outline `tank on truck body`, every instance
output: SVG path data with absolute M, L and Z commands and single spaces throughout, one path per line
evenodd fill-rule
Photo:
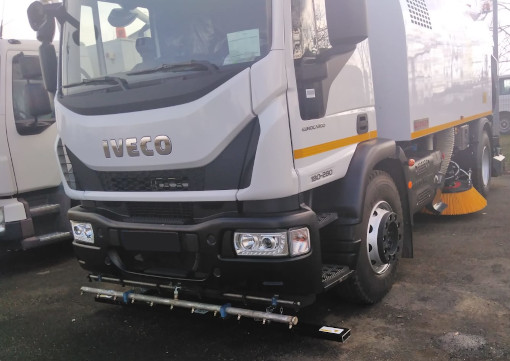
M 63 25 L 61 40 L 64 51 L 60 62 L 58 91 L 55 99 L 59 138 L 57 145 L 66 193 L 82 203 L 69 212 L 75 237 L 74 246 L 79 262 L 93 280 L 159 288 L 162 304 L 166 292 L 299 308 L 311 304 L 319 293 L 332 288 L 365 304 L 378 302 L 391 288 L 400 256 L 412 257 L 412 215 L 425 208 L 438 214 L 448 209 L 441 195 L 463 184 L 465 191 L 488 193 L 495 146 L 491 123 L 490 32 L 465 8 L 439 1 L 284 0 L 148 1 L 143 2 L 66 0 L 63 11 L 34 5 L 36 16 L 45 8 L 48 22 L 55 16 Z M 84 291 L 109 297 L 105 290 L 88 288 Z M 45 18 L 33 17 L 34 29 L 44 24 Z M 128 295 L 129 300 L 146 300 L 143 295 Z
M 33 248 L 56 242 L 70 241 L 72 237 L 67 217 L 70 201 L 65 195 L 61 183 L 58 166 L 54 152 L 54 145 L 57 133 L 50 95 L 44 87 L 38 53 L 39 42 L 32 40 L 0 39 L 0 93 L 2 97 L 0 101 L 0 249 L 16 250 Z

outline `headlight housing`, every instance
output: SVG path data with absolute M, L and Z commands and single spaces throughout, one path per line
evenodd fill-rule
M 287 239 L 287 231 L 282 232 L 265 232 L 261 233 L 255 232 L 235 232 L 234 237 L 234 247 L 237 255 L 246 256 L 267 256 L 271 257 L 286 256 L 289 254 Z
M 80 242 L 93 244 L 94 242 L 94 234 L 92 226 L 90 223 L 79 222 L 71 221 L 72 230 L 75 241 L 79 241 Z
M 238 256 L 272 257 L 293 256 L 297 256 L 308 253 L 311 249 L 310 240 L 310 233 L 307 227 L 273 232 L 260 232 L 240 231 L 234 232 L 234 248 Z

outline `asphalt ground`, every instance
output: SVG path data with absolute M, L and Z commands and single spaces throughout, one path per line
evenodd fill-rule
M 300 321 L 352 328 L 352 336 L 343 344 L 309 337 L 272 325 L 264 326 L 249 320 L 223 319 L 183 311 L 115 306 L 94 302 L 93 296 L 80 296 L 79 288 L 87 284 L 86 273 L 79 266 L 68 243 L 27 252 L 0 253 L 0 361 L 93 360 L 394 360 L 510 360 L 510 174 L 493 179 L 488 208 L 475 214 L 464 216 L 437 217 L 428 215 L 416 215 L 414 233 L 415 258 L 401 260 L 396 284 L 380 304 L 369 307 L 359 307 L 340 301 L 330 294 L 322 295 L 315 305 L 299 313 Z

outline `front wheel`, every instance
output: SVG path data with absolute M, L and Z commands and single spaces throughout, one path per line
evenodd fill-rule
M 402 249 L 404 230 L 404 220 L 400 196 L 395 184 L 390 175 L 382 171 L 372 171 L 369 177 L 369 181 L 366 190 L 362 222 L 356 226 L 355 234 L 361 241 L 356 270 L 352 277 L 347 281 L 346 287 L 350 297 L 357 303 L 366 304 L 373 304 L 381 300 L 393 285 L 398 264 Z
M 486 199 L 489 192 L 491 176 L 491 170 L 492 150 L 490 140 L 487 132 L 483 130 L 477 146 L 475 150 L 474 157 L 474 164 L 472 177 L 473 185 L 478 192 L 483 195 Z

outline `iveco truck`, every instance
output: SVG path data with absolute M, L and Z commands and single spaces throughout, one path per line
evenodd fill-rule
M 57 132 L 52 104 L 53 96 L 44 87 L 38 52 L 39 42 L 32 40 L 0 39 L 0 250 L 13 250 L 28 249 L 52 243 L 73 240 L 67 217 L 70 201 L 66 196 L 61 185 L 60 172 L 54 149 Z
M 49 62 L 44 71 L 57 75 L 55 106 L 58 135 L 56 146 L 66 195 L 81 203 L 69 211 L 77 260 L 99 286 L 81 288 L 101 299 L 157 304 L 293 324 L 298 322 L 292 311 L 313 303 L 317 295 L 329 289 L 365 304 L 377 303 L 392 287 L 400 258 L 413 256 L 412 228 L 413 214 L 423 210 L 437 214 L 462 207 L 477 201 L 489 191 L 491 175 L 497 175 L 502 160 L 492 122 L 491 34 L 479 11 L 461 1 L 413 0 L 64 0 L 62 5 L 33 3 L 28 10 L 31 25 L 42 41 L 41 56 Z M 52 46 L 55 18 L 61 27 L 60 55 L 57 67 Z M 125 291 L 114 291 L 99 285 L 113 283 L 126 286 Z M 459 191 L 457 197 L 444 197 L 453 191 Z

